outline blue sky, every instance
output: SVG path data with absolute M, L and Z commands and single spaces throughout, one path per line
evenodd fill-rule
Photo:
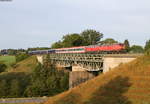
M 104 39 L 110 37 L 122 42 L 127 38 L 131 44 L 136 44 L 144 46 L 146 41 L 146 40 L 150 39 L 150 0 L 12 0 L 12 2 L 0 2 L 0 49 L 7 48 L 17 48 L 40 47 L 45 46 L 49 47 L 53 42 L 60 40 L 63 35 L 70 33 L 79 33 L 86 29 L 94 29 L 104 34 Z

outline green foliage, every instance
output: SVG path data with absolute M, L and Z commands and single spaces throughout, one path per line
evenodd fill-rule
M 0 73 L 5 71 L 7 67 L 5 64 L 1 63 L 0 64 Z
M 126 51 L 129 52 L 130 50 L 130 45 L 128 40 L 125 40 L 124 42 Z
M 16 98 L 21 96 L 21 90 L 20 92 L 21 88 L 19 81 L 17 79 L 13 79 L 11 82 L 10 87 L 10 92 L 9 96 L 11 97 L 15 97 Z
M 13 49 L 8 49 L 8 55 L 16 55 L 17 54 L 17 50 Z
M 111 44 L 109 45 L 116 43 L 117 43 L 119 42 L 111 38 L 108 38 L 100 42 L 100 44 Z
M 69 86 L 69 77 L 68 73 L 65 72 L 61 70 L 61 71 L 56 69 L 55 66 L 50 63 L 49 62 L 49 58 L 47 55 L 47 62 L 44 63 L 44 65 L 38 64 L 34 70 L 35 71 L 29 72 L 9 72 L 0 74 L 0 98 L 19 97 L 33 97 L 46 96 L 50 96 L 55 95 L 59 93 L 67 90 Z M 25 67 L 20 67 L 23 68 Z
M 71 34 L 66 34 L 68 35 L 63 36 L 62 40 L 54 43 L 52 44 L 51 48 L 55 48 L 70 47 L 77 46 L 90 45 L 94 45 L 98 43 L 103 36 L 103 34 L 99 32 L 98 32 L 95 30 L 87 30 L 83 31 L 83 32 L 79 34 L 75 33 Z
M 146 43 L 145 48 L 145 52 L 149 50 L 150 48 L 150 41 L 149 39 Z
M 63 46 L 61 41 L 59 41 L 54 43 L 53 43 L 51 47 L 52 48 L 62 48 Z
M 0 74 L 0 98 L 3 98 L 14 97 L 12 98 L 17 97 L 25 97 L 24 94 L 25 89 L 26 89 L 29 84 L 30 80 L 30 74 L 28 74 L 20 72 L 17 73 L 11 72 L 9 73 Z
M 26 93 L 27 96 L 32 96 L 36 97 L 41 96 L 52 96 L 64 91 L 65 90 L 67 90 L 69 85 L 68 84 L 69 80 L 68 82 L 68 74 L 64 73 L 64 71 L 58 71 L 55 67 L 54 65 L 50 64 L 46 64 L 48 63 L 44 64 L 44 66 L 43 66 L 40 64 L 37 66 L 32 75 L 31 80 L 31 85 L 27 88 Z M 65 84 L 67 85 L 64 85 Z
M 60 86 L 62 89 L 62 91 L 64 91 L 68 90 L 68 86 L 69 78 L 69 73 L 65 73 L 64 75 L 65 76 L 61 78 L 60 82 Z M 66 87 L 66 85 L 67 85 L 67 86 Z
M 145 52 L 145 56 L 146 55 L 150 56 L 150 49 L 149 49 Z
M 21 53 L 21 54 L 16 55 L 16 62 L 19 62 L 29 57 L 29 55 L 25 53 Z
M 0 97 L 3 98 L 9 95 L 7 95 L 8 93 L 8 85 L 7 87 L 8 84 L 6 80 L 4 79 L 2 80 L 0 80 Z
M 130 48 L 130 52 L 133 53 L 143 53 L 144 51 L 143 47 L 138 45 L 134 45 Z
M 83 38 L 78 34 L 70 34 L 63 36 L 63 43 L 62 41 L 63 47 L 68 47 L 77 46 L 81 46 L 83 43 Z
M 56 43 L 52 44 L 51 48 L 52 47 L 53 48 L 57 48 L 68 47 L 79 46 L 83 45 L 83 37 L 78 34 L 74 34 L 76 33 L 72 34 L 68 34 L 64 36 L 63 35 L 62 41 L 54 42 Z
M 100 40 L 102 37 L 103 39 L 103 34 L 99 32 L 95 31 L 97 30 L 88 29 L 84 31 L 81 33 L 82 38 L 83 36 L 84 41 L 84 45 L 93 45 L 97 44 Z
M 10 66 L 16 62 L 16 60 L 15 56 L 0 56 L 0 62 L 2 62 L 8 66 Z

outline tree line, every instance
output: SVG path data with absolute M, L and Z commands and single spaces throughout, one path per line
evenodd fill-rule
M 28 52 L 28 51 L 41 50 L 46 50 L 51 48 L 49 47 L 32 47 L 34 48 L 22 49 L 3 49 L 0 51 L 0 55 L 14 55 L 23 54 L 27 54 Z

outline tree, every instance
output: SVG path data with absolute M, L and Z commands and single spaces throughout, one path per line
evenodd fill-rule
M 84 45 L 94 45 L 98 43 L 101 39 L 102 37 L 103 39 L 103 34 L 99 32 L 98 32 L 95 30 L 90 29 L 83 31 L 81 34 L 82 38 L 83 36 L 84 41 Z
M 144 51 L 143 47 L 138 45 L 134 45 L 130 48 L 130 52 L 133 53 L 143 53 Z
M 51 47 L 52 48 L 62 48 L 63 46 L 61 41 L 59 41 L 54 43 L 53 43 Z
M 108 38 L 100 42 L 100 44 L 111 44 L 118 43 L 118 41 L 115 41 L 115 40 L 111 38 Z
M 145 51 L 146 51 L 150 50 L 150 41 L 149 39 L 146 43 L 145 47 Z
M 0 97 L 3 98 L 8 96 L 8 91 L 7 93 L 8 89 L 8 85 L 6 81 L 7 80 L 1 80 L 0 83 Z
M 68 47 L 77 46 L 81 46 L 83 43 L 83 39 L 79 34 L 73 33 L 75 34 L 70 34 L 63 36 L 63 42 L 62 40 L 63 47 Z
M 63 89 L 67 90 L 66 88 L 68 85 L 68 83 L 66 84 L 66 81 L 64 81 L 69 79 L 65 78 L 66 77 L 64 72 L 57 70 L 53 64 L 44 63 L 44 65 L 39 64 L 35 69 L 32 75 L 31 80 L 31 84 L 27 89 L 25 93 L 28 96 L 36 96 L 34 97 L 41 96 L 50 96 L 55 95 L 63 91 L 65 90 Z M 65 86 L 61 86 L 61 82 L 64 82 L 66 85 L 66 86 L 65 88 L 61 88 Z M 63 81 L 61 81 L 62 78 L 63 80 Z
M 75 33 L 73 34 L 68 34 L 64 36 L 63 35 L 62 41 L 54 42 L 56 43 L 52 44 L 51 48 L 58 48 L 67 47 L 80 46 L 83 44 L 83 39 L 79 34 Z
M 10 91 L 9 97 L 10 96 L 11 97 L 15 97 L 13 98 L 17 97 L 20 97 L 21 95 L 21 87 L 19 81 L 17 79 L 13 79 L 11 82 Z
M 0 73 L 5 71 L 5 70 L 7 67 L 5 64 L 1 63 L 0 64 Z
M 126 39 L 124 42 L 126 51 L 129 52 L 130 49 L 130 45 L 128 40 Z
M 61 41 L 56 42 L 52 44 L 51 48 L 57 48 L 70 47 L 77 46 L 81 46 L 86 45 L 84 46 L 89 45 L 94 45 L 98 43 L 101 39 L 102 37 L 103 39 L 103 34 L 99 32 L 95 31 L 97 30 L 88 29 L 90 30 L 86 30 L 79 34 L 78 33 L 68 34 L 64 36 L 63 37 Z
M 68 73 L 64 74 L 65 75 L 61 78 L 60 82 L 60 85 L 62 89 L 62 91 L 66 91 L 69 87 L 68 83 L 69 81 L 69 73 Z

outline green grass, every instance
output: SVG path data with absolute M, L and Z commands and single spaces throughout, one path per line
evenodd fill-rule
M 16 59 L 15 56 L 0 56 L 0 62 L 2 62 L 6 64 L 7 66 L 7 67 L 6 71 L 11 72 L 9 71 L 18 72 L 29 72 L 33 70 L 36 66 L 38 63 L 35 56 L 28 57 L 27 59 L 21 61 L 16 63 Z M 14 64 L 13 66 L 11 65 Z
M 29 57 L 26 59 L 17 63 L 12 67 L 8 69 L 10 72 L 31 72 L 34 70 L 32 69 L 36 69 L 35 68 L 38 64 L 38 62 L 35 56 L 30 56 L 32 57 Z
M 16 62 L 16 60 L 15 56 L 0 56 L 0 62 L 4 62 L 8 67 L 12 64 Z

